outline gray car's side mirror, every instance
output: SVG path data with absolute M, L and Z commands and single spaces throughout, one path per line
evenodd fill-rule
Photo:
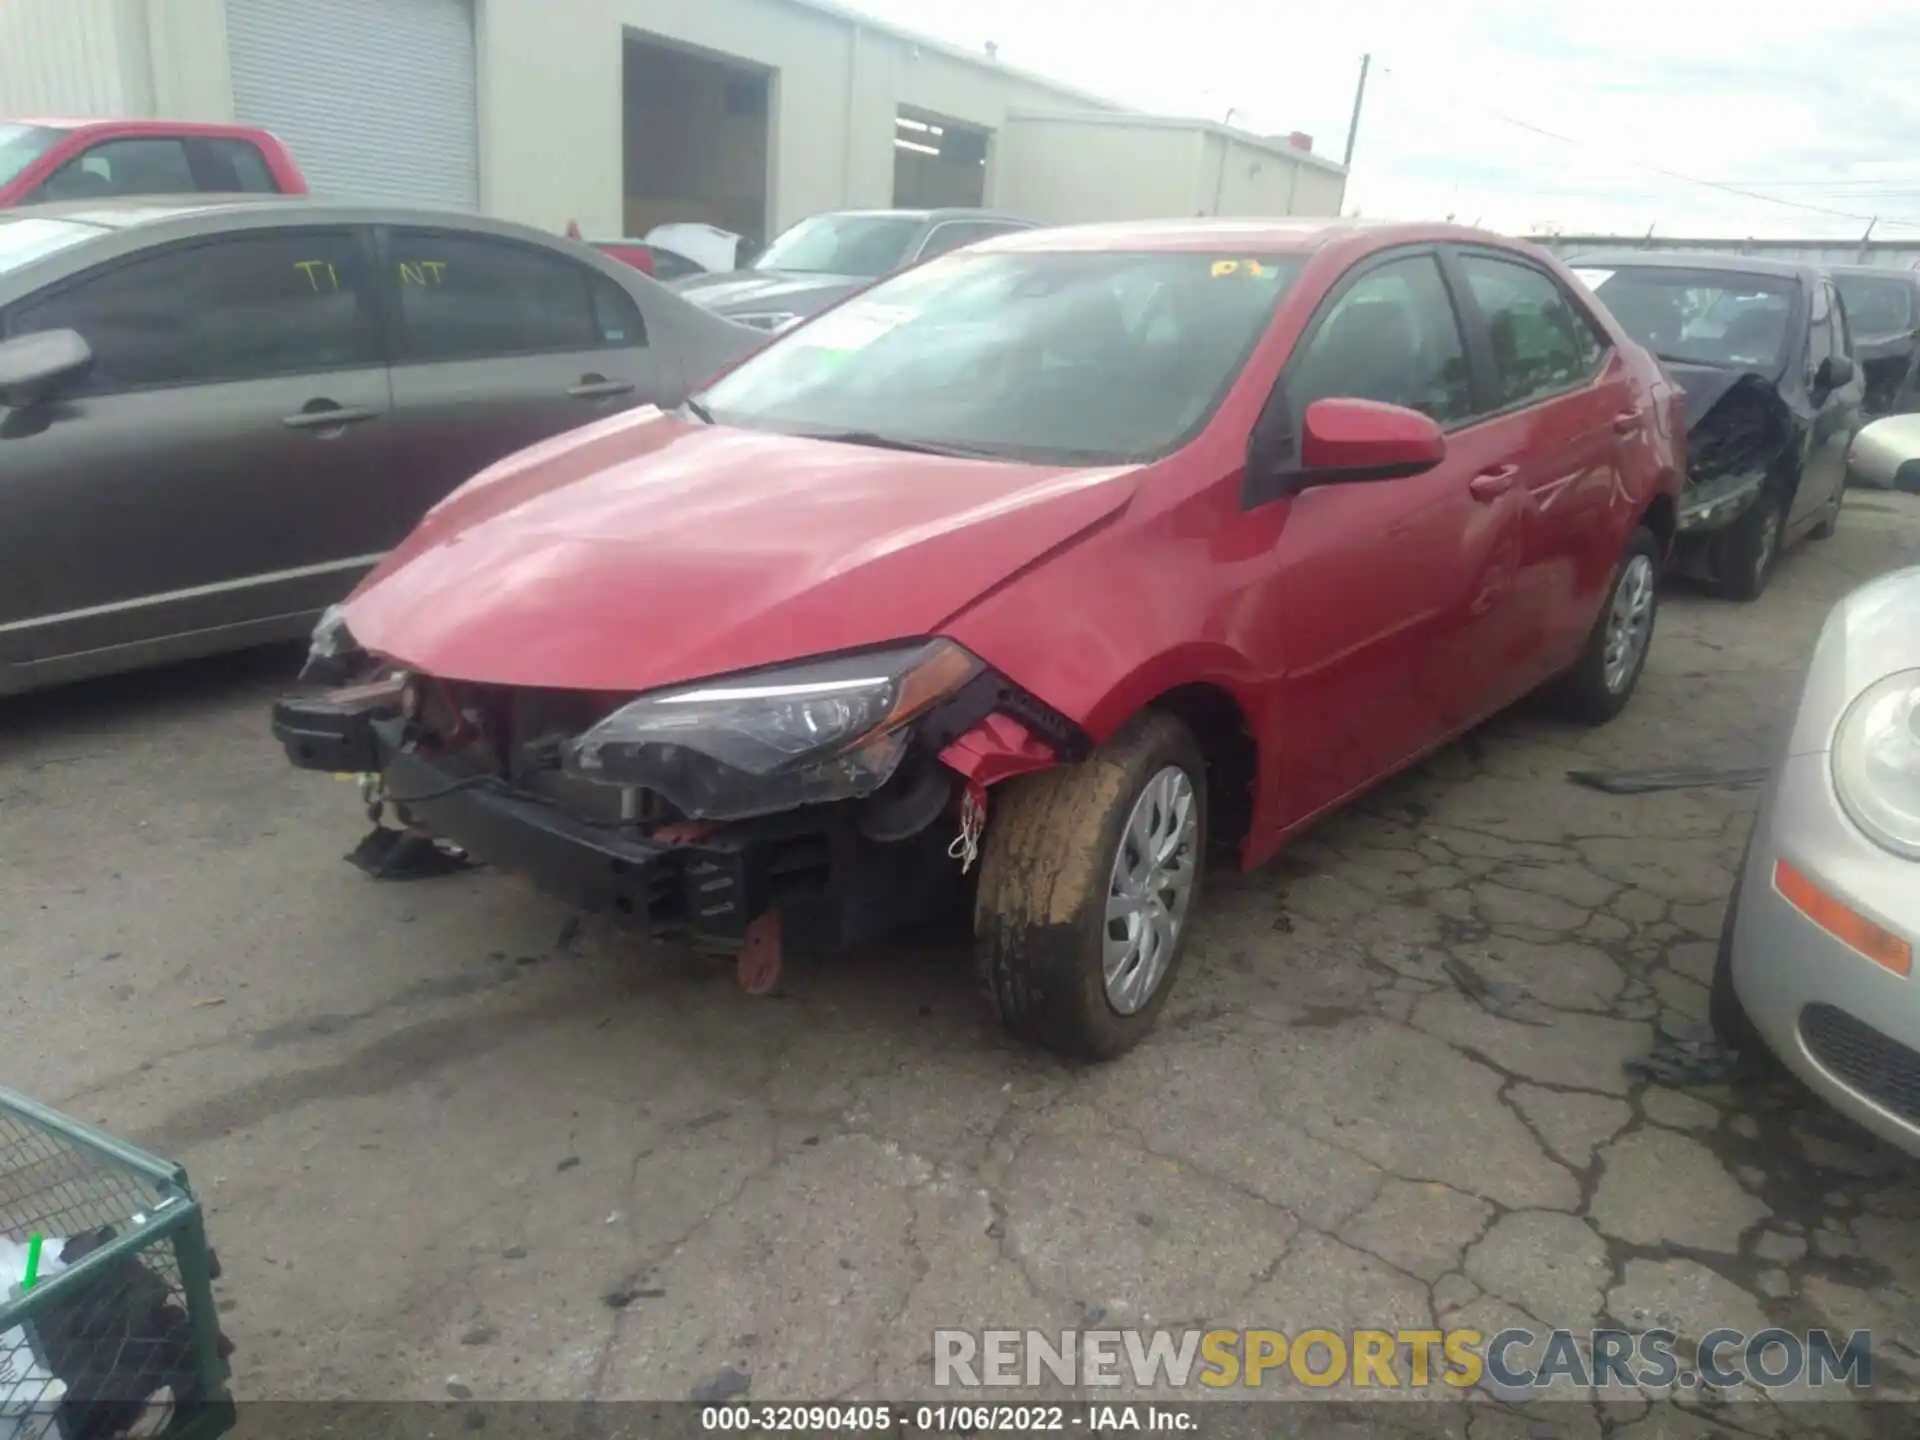
M 71 329 L 31 333 L 0 342 L 0 406 L 19 410 L 39 404 L 57 393 L 61 387 L 82 373 L 92 363 L 92 351 L 83 337 Z
M 1849 356 L 1833 355 L 1823 361 L 1817 377 L 1822 389 L 1829 393 L 1850 383 L 1855 374 L 1855 364 Z

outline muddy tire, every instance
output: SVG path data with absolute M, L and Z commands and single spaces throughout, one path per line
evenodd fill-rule
M 1744 602 L 1757 599 L 1767 587 L 1778 561 L 1785 514 L 1783 499 L 1778 492 L 1769 488 L 1729 529 L 1717 538 L 1713 550 L 1713 567 L 1719 590 L 1727 598 Z
M 1576 663 L 1543 691 L 1543 699 L 1558 714 L 1582 724 L 1599 725 L 1616 718 L 1631 698 L 1651 649 L 1658 613 L 1658 584 L 1662 555 L 1662 544 L 1652 531 L 1642 526 L 1635 532 L 1615 569 L 1605 601 Z M 1619 627 L 1623 618 L 1639 622 L 1644 619 L 1623 665 L 1618 662 Z
M 1135 718 L 1086 761 L 1006 783 L 993 790 L 975 908 L 977 974 L 995 1014 L 1013 1037 L 1073 1059 L 1106 1060 L 1128 1051 L 1151 1030 L 1177 978 L 1203 875 L 1207 829 L 1205 762 L 1192 733 L 1172 716 L 1149 711 Z M 1118 961 L 1113 985 L 1107 979 L 1110 948 Z M 1153 856 L 1165 854 L 1169 864 L 1156 867 Z

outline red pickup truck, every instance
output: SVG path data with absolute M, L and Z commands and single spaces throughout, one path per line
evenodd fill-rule
M 0 208 L 31 204 L 153 194 L 308 194 L 308 184 L 287 148 L 268 131 L 243 126 L 144 119 L 0 119 Z

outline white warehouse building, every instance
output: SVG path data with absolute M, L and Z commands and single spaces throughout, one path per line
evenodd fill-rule
M 1264 138 L 1201 121 L 1150 116 L 977 55 L 880 24 L 823 0 L 0 0 L 0 116 L 126 115 L 253 123 L 281 137 L 321 195 L 464 206 L 556 231 L 575 221 L 590 236 L 636 235 L 665 220 L 701 220 L 762 239 L 809 214 L 828 209 L 988 204 L 1048 222 L 1200 215 L 1338 215 L 1346 171 L 1312 151 L 1305 136 Z

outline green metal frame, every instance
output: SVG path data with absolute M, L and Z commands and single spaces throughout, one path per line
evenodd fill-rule
M 152 1187 L 158 1196 L 142 1225 L 127 1227 L 105 1246 L 38 1282 L 32 1290 L 10 1300 L 0 1294 L 0 1334 L 22 1325 L 92 1276 L 103 1277 L 109 1269 L 169 1243 L 177 1264 L 200 1383 L 200 1403 L 176 1411 L 161 1440 L 211 1440 L 232 1428 L 236 1417 L 229 1387 L 230 1367 L 219 1353 L 219 1329 L 211 1284 L 213 1263 L 205 1232 L 203 1211 L 182 1166 L 155 1157 L 101 1130 L 0 1085 L 0 1116 L 9 1116 L 98 1158 L 107 1168 L 137 1177 Z

